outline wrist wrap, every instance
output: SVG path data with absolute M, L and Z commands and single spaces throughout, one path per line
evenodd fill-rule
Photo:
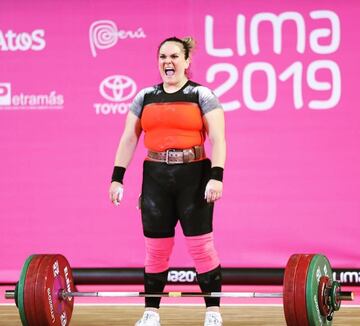
M 122 184 L 123 182 L 124 175 L 126 170 L 126 168 L 118 166 L 114 166 L 113 172 L 111 180 L 111 182 L 118 182 Z
M 210 173 L 210 179 L 212 179 L 217 180 L 222 182 L 223 180 L 223 175 L 224 169 L 221 167 L 212 167 Z

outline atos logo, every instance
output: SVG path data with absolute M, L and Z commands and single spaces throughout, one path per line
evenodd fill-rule
M 0 51 L 27 51 L 31 50 L 36 51 L 41 51 L 45 48 L 46 44 L 45 37 L 45 30 L 41 29 L 36 29 L 30 33 L 28 32 L 22 32 L 18 33 L 11 30 L 5 31 L 0 30 Z
M 115 76 L 110 76 L 103 80 L 99 88 L 101 94 L 105 99 L 116 102 L 120 102 L 125 101 L 129 99 L 135 95 L 136 89 L 136 85 L 134 81 L 130 77 L 118 75 L 113 75 Z
M 113 75 L 106 78 L 100 83 L 99 87 L 99 91 L 102 97 L 109 102 L 98 103 L 94 103 L 94 106 L 96 114 L 108 115 L 109 114 L 126 114 L 128 111 L 131 104 L 131 100 L 135 95 L 137 90 L 137 86 L 134 80 L 128 76 L 122 75 Z

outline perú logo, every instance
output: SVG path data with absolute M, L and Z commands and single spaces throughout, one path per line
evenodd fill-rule
M 41 29 L 36 29 L 30 33 L 24 32 L 20 33 L 16 33 L 11 30 L 4 32 L 0 29 L 0 51 L 26 51 L 31 50 L 36 51 L 40 51 L 44 49 L 46 45 L 45 39 L 44 38 L 45 34 L 45 30 Z
M 99 20 L 91 24 L 89 32 L 91 53 L 95 58 L 97 55 L 96 49 L 105 49 L 110 48 L 117 44 L 118 40 L 129 39 L 127 38 L 135 39 L 146 38 L 146 35 L 141 27 L 134 31 L 130 30 L 119 30 L 115 22 L 108 20 Z
M 136 85 L 134 81 L 130 77 L 121 75 L 114 75 L 110 76 L 103 80 L 99 87 L 99 90 L 102 96 L 109 101 L 118 102 L 126 101 L 134 96 L 136 91 Z

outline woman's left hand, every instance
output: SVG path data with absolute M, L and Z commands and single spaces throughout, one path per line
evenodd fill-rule
M 205 199 L 208 203 L 212 203 L 221 198 L 222 197 L 223 183 L 220 181 L 212 179 L 210 179 L 207 184 L 206 186 L 205 193 Z

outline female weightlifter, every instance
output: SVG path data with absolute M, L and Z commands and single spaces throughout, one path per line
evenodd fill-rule
M 148 153 L 143 165 L 143 178 L 141 198 L 141 212 L 146 251 L 144 283 L 145 292 L 163 292 L 166 283 L 170 257 L 174 243 L 175 225 L 180 222 L 190 255 L 193 259 L 197 274 L 197 279 L 202 292 L 221 292 L 221 272 L 219 259 L 214 245 L 213 232 L 213 210 L 214 202 L 222 197 L 223 183 L 222 183 L 226 152 L 224 112 L 219 101 L 211 90 L 188 79 L 188 71 L 194 42 L 192 38 L 179 39 L 175 36 L 162 41 L 158 48 L 158 67 L 163 83 L 142 90 L 137 94 L 130 108 L 116 154 L 115 163 L 109 194 L 111 200 L 116 206 L 120 202 L 123 192 L 123 177 L 134 153 L 140 134 L 144 130 L 144 141 Z M 145 297 L 145 313 L 135 326 L 160 326 L 159 307 L 161 298 Z M 221 325 L 220 298 L 205 298 L 206 310 L 204 326 Z M 205 154 L 204 143 L 206 134 L 211 142 L 211 161 Z

